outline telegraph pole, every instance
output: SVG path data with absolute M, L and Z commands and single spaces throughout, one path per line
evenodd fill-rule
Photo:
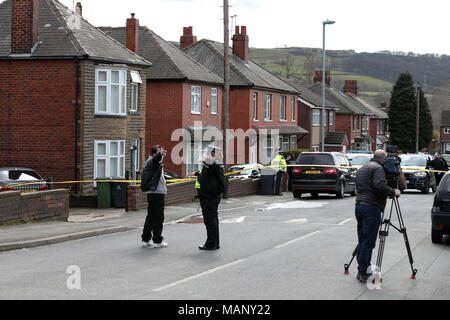
M 230 70 L 229 51 L 229 4 L 228 0 L 223 0 L 224 18 L 224 81 L 224 111 L 223 134 L 223 155 L 224 169 L 226 173 L 228 171 L 227 164 L 228 147 L 227 132 L 229 128 L 229 99 L 230 91 L 229 74 Z M 225 178 L 225 189 L 223 195 L 224 198 L 228 198 L 228 175 Z

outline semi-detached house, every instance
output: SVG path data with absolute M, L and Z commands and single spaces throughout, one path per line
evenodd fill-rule
M 273 135 L 267 136 L 261 143 L 251 137 L 245 141 L 245 163 L 263 162 L 261 155 L 265 154 L 266 160 L 281 150 L 297 149 L 298 143 L 302 136 L 309 132 L 298 125 L 298 109 L 297 100 L 299 91 L 248 58 L 249 42 L 246 26 L 237 26 L 233 38 L 233 46 L 230 50 L 230 128 L 236 130 L 241 128 L 244 132 L 251 128 L 259 133 L 261 129 L 279 129 L 279 138 L 277 142 Z M 196 41 L 193 35 L 188 33 L 188 39 L 183 41 L 184 34 L 180 42 L 182 50 L 188 55 L 218 76 L 223 78 L 224 70 L 224 44 L 215 41 L 207 40 Z
M 165 169 L 182 176 L 198 171 L 200 165 L 199 161 L 206 146 L 212 143 L 204 133 L 207 129 L 212 129 L 222 136 L 221 130 L 223 121 L 223 80 L 170 43 L 145 26 L 139 26 L 139 20 L 133 16 L 127 20 L 126 27 L 117 28 L 101 27 L 106 33 L 136 53 L 153 63 L 146 76 L 147 87 L 146 138 L 146 153 L 150 154 L 151 146 L 158 144 L 164 146 L 168 151 L 170 156 L 165 160 Z M 177 129 L 181 129 L 185 132 L 181 138 L 176 132 L 176 138 L 172 140 L 172 135 Z M 181 144 L 181 151 L 174 154 L 171 152 Z M 185 28 L 185 33 L 192 33 L 192 29 Z
M 81 5 L 77 4 L 77 14 L 55 0 L 6 0 L 0 4 L 0 166 L 20 166 L 33 168 L 46 178 L 51 176 L 54 181 L 68 181 L 91 180 L 98 177 L 125 177 L 127 172 L 131 173 L 141 166 L 144 162 L 146 87 L 146 70 L 152 64 L 129 50 L 97 28 L 88 23 L 81 15 Z M 72 192 L 82 194 L 95 194 L 94 183 L 70 184 Z M 142 106 L 139 112 L 134 112 L 132 105 L 133 98 Z

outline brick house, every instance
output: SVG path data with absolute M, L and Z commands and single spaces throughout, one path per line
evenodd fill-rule
M 388 121 L 388 115 L 386 111 L 386 107 L 384 103 L 380 108 L 372 105 L 358 96 L 358 85 L 357 80 L 345 80 L 343 91 L 345 93 L 372 113 L 369 118 L 369 122 L 367 125 L 369 130 L 369 134 L 371 138 L 376 143 L 371 143 L 371 150 L 374 151 L 378 149 L 382 149 L 386 150 L 389 143 L 389 135 L 387 123 Z
M 443 154 L 447 153 L 450 154 L 450 110 L 441 110 L 441 115 L 440 136 L 440 153 Z
M 298 99 L 298 125 L 306 129 L 309 133 L 301 138 L 298 144 L 299 148 L 307 149 L 311 149 L 316 151 L 320 151 L 321 135 L 321 125 L 323 120 L 322 115 L 322 97 L 308 89 L 308 84 L 300 80 L 286 79 L 289 83 L 300 91 L 300 95 Z M 335 127 L 336 111 L 339 110 L 339 107 L 330 103 L 330 101 L 326 101 L 325 108 L 325 120 L 325 136 L 324 151 L 342 151 L 343 147 L 349 143 L 345 132 L 341 133 L 336 133 Z
M 274 136 L 270 135 L 261 140 L 252 136 L 245 140 L 245 163 L 267 162 L 267 158 L 271 158 L 276 153 L 281 150 L 298 149 L 298 142 L 308 131 L 298 125 L 298 116 L 297 99 L 299 94 L 298 90 L 252 61 L 248 56 L 248 47 L 249 40 L 245 26 L 237 26 L 233 38 L 233 46 L 230 50 L 230 128 L 244 130 L 253 129 L 259 134 L 265 129 L 279 129 L 279 138 L 276 142 Z M 218 76 L 223 78 L 224 66 L 224 45 L 218 42 L 207 40 L 196 41 L 196 37 L 191 34 L 184 34 L 189 41 L 181 41 L 183 51 Z
M 180 141 L 171 141 L 172 133 L 177 129 L 184 129 L 187 136 L 183 136 L 183 147 L 182 156 L 185 160 L 179 164 L 173 155 L 166 160 L 166 169 L 182 176 L 197 171 L 199 167 L 198 160 L 204 148 L 213 141 L 204 141 L 195 135 L 195 130 L 202 132 L 207 129 L 215 129 L 220 131 L 222 127 L 223 85 L 223 80 L 151 30 L 144 26 L 139 26 L 139 20 L 133 16 L 127 20 L 126 27 L 117 28 L 101 27 L 103 31 L 144 58 L 154 63 L 147 73 L 146 149 L 146 154 L 150 154 L 151 147 L 156 144 L 162 144 L 170 153 Z
M 358 102 L 347 94 L 335 88 L 330 85 L 331 79 L 330 74 L 326 74 L 326 86 L 325 90 L 326 94 L 326 99 L 330 104 L 335 105 L 340 109 L 336 111 L 335 132 L 345 132 L 348 140 L 346 150 L 352 150 L 365 151 L 372 150 L 372 144 L 376 142 L 369 134 L 370 119 L 373 115 L 373 112 L 360 103 Z M 315 70 L 314 84 L 308 88 L 318 95 L 322 96 L 322 71 Z
M 103 32 L 90 24 L 81 16 L 81 5 L 77 4 L 77 14 L 55 0 L 5 0 L 0 6 L 0 166 L 21 166 L 33 168 L 45 177 L 52 177 L 54 181 L 68 181 L 91 180 L 97 177 L 125 177 L 126 172 L 143 163 L 143 152 L 137 152 L 145 142 L 145 82 L 141 83 L 141 78 L 146 78 L 146 70 L 152 64 L 122 46 Z M 90 183 L 71 185 L 73 194 L 94 194 L 94 185 Z M 143 108 L 140 114 L 134 113 L 130 107 L 133 96 Z M 140 87 L 140 93 L 135 95 L 132 88 L 133 83 Z

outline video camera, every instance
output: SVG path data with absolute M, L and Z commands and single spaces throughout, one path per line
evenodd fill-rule
M 386 174 L 387 182 L 388 185 L 393 188 L 397 188 L 398 182 L 398 177 L 400 174 L 401 166 L 400 168 L 401 158 L 395 155 L 388 155 L 386 159 L 385 166 L 384 165 Z

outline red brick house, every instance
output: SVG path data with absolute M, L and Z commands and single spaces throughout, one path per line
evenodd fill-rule
M 137 141 L 145 142 L 145 109 L 139 114 L 133 114 L 130 109 L 133 83 L 138 83 L 140 78 L 146 78 L 146 70 L 151 64 L 139 56 L 131 52 L 101 31 L 88 23 L 81 15 L 81 6 L 78 5 L 78 13 L 74 13 L 56 0 L 6 0 L 0 4 L 0 166 L 19 166 L 33 168 L 46 178 L 51 176 L 54 181 L 68 181 L 91 180 L 97 177 L 124 177 L 134 164 L 143 164 L 143 156 L 133 159 L 130 150 Z M 85 194 L 94 193 L 93 183 L 71 185 L 73 193 Z M 134 97 L 145 107 L 146 97 L 144 93 Z M 145 83 L 139 84 L 145 92 Z
M 199 166 L 198 160 L 203 149 L 213 141 L 204 141 L 195 136 L 194 130 L 203 131 L 214 128 L 218 130 L 222 129 L 223 80 L 174 46 L 146 27 L 139 25 L 139 20 L 133 16 L 127 20 L 126 27 L 121 28 L 101 27 L 104 32 L 114 38 L 119 42 L 149 61 L 153 61 L 153 65 L 147 73 L 146 140 L 146 154 L 150 154 L 151 147 L 156 144 L 161 144 L 168 150 L 171 155 L 166 161 L 166 169 L 182 176 L 197 171 Z M 172 133 L 178 129 L 184 129 L 188 136 L 183 138 L 183 150 L 181 154 L 185 161 L 180 163 L 172 153 L 180 140 L 172 141 Z
M 326 77 L 326 86 L 325 90 L 326 94 L 326 101 L 331 104 L 336 106 L 340 109 L 336 111 L 335 132 L 345 132 L 348 140 L 346 150 L 352 150 L 365 151 L 372 150 L 372 144 L 376 142 L 369 134 L 370 117 L 373 115 L 373 112 L 347 94 L 338 90 L 330 85 L 331 79 L 329 73 Z M 315 71 L 314 83 L 309 89 L 318 95 L 322 96 L 322 71 Z
M 442 154 L 449 153 L 450 155 L 450 110 L 442 110 L 441 113 L 440 137 L 440 153 Z
M 306 149 L 311 149 L 316 151 L 320 151 L 321 135 L 321 125 L 323 120 L 322 115 L 322 97 L 308 89 L 308 85 L 300 80 L 295 80 L 289 79 L 288 82 L 300 91 L 300 95 L 298 99 L 298 122 L 299 126 L 306 129 L 309 133 L 303 136 L 298 143 L 299 148 Z M 348 140 L 345 133 L 337 133 L 335 128 L 336 126 L 336 111 L 340 109 L 335 105 L 331 104 L 330 101 L 326 101 L 325 110 L 326 114 L 325 131 L 325 136 L 324 151 L 342 151 L 343 147 L 348 145 Z
M 371 116 L 369 118 L 369 124 L 366 118 L 366 125 L 365 129 L 368 131 L 371 138 L 376 143 L 371 143 L 371 150 L 374 151 L 378 149 L 382 149 L 386 150 L 389 142 L 388 135 L 387 127 L 388 115 L 385 109 L 376 107 L 372 105 L 358 96 L 358 85 L 357 80 L 345 80 L 345 84 L 343 89 L 344 93 L 345 93 L 368 110 L 372 112 Z
M 252 139 L 246 139 L 245 146 L 245 163 L 265 162 L 280 150 L 298 149 L 298 140 L 308 132 L 298 125 L 297 99 L 299 94 L 298 90 L 252 61 L 248 56 L 248 46 L 249 40 L 245 26 L 239 27 L 237 25 L 233 39 L 233 46 L 230 50 L 230 128 L 244 130 L 253 129 L 259 134 L 264 129 L 279 129 L 279 138 L 277 142 L 271 134 L 262 140 Z M 218 76 L 223 78 L 224 61 L 224 44 L 209 40 L 195 41 L 195 37 L 191 34 L 187 34 L 192 43 L 182 41 L 183 51 Z

